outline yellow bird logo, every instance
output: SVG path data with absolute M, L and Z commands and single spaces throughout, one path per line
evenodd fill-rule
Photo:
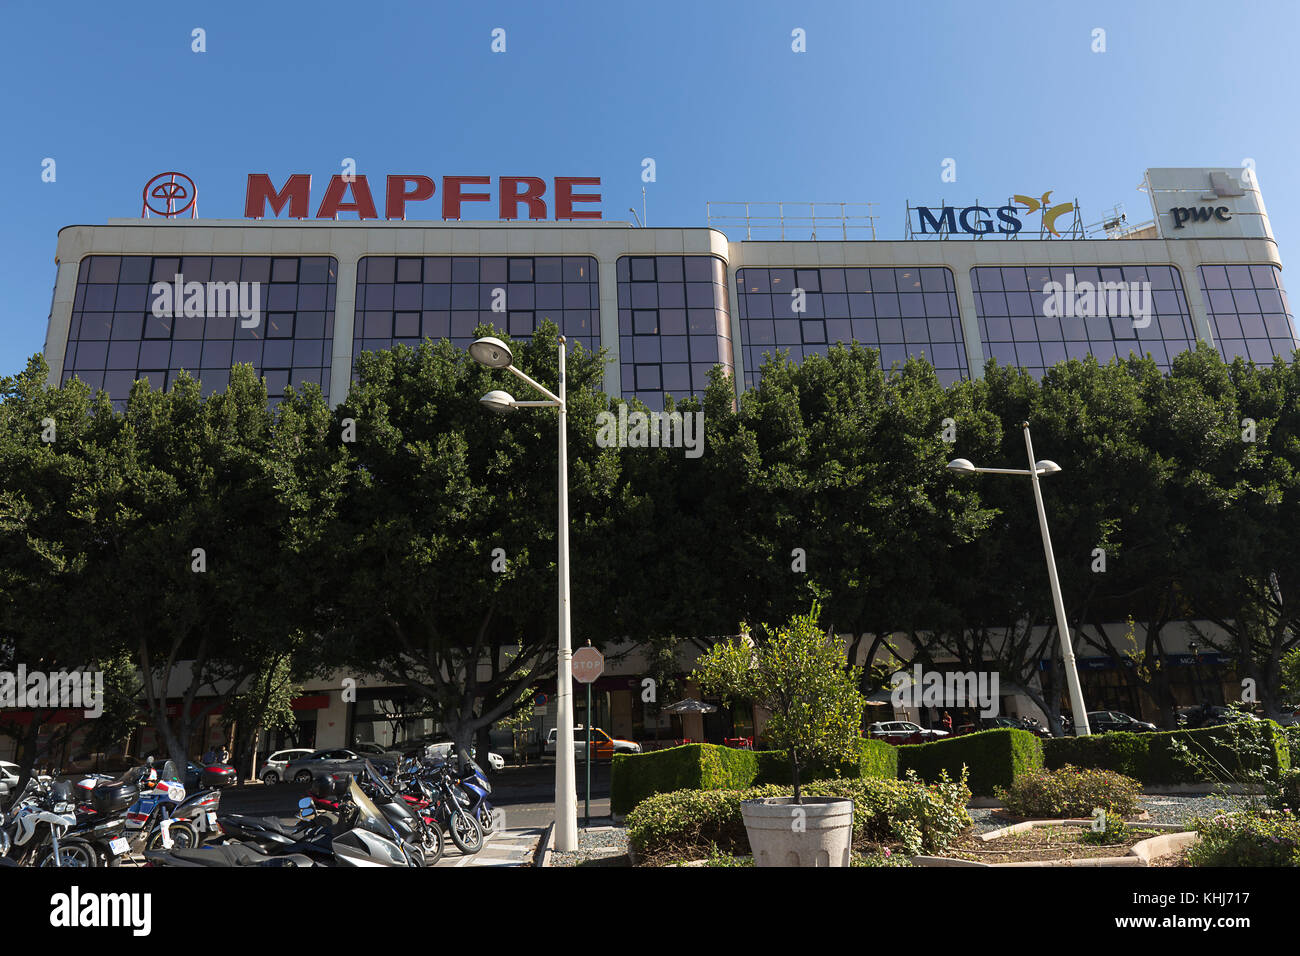
M 1056 219 L 1061 215 L 1074 209 L 1073 203 L 1064 203 L 1049 207 L 1050 198 L 1052 191 L 1048 190 L 1038 199 L 1021 195 L 1012 196 L 1014 201 L 1026 206 L 1026 212 L 1031 214 L 1042 209 L 1042 226 L 1059 239 L 1060 235 L 1055 226 Z

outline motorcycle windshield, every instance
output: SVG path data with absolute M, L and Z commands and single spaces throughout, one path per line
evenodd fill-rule
M 377 793 L 387 800 L 397 799 L 397 794 L 375 767 L 368 758 L 364 763 L 364 771 L 368 780 L 376 789 Z
M 362 790 L 354 778 L 349 784 L 349 795 L 358 810 L 357 826 L 365 828 L 378 835 L 390 840 L 394 839 L 394 832 L 387 820 L 367 795 Z
M 175 763 L 169 759 L 164 764 L 158 776 L 160 782 L 169 782 L 180 783 L 183 779 Z

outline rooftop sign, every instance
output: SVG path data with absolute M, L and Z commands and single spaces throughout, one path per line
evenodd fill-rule
M 440 190 L 432 177 L 416 174 L 391 174 L 386 177 L 384 192 L 384 219 L 406 220 L 408 203 L 428 201 L 439 195 L 442 220 L 461 220 L 465 203 L 496 203 L 497 218 L 509 221 L 518 219 L 543 220 L 548 217 L 547 180 L 528 176 L 501 176 L 496 179 L 496 195 L 479 189 L 494 185 L 490 176 L 443 176 Z M 259 219 L 287 212 L 289 218 L 305 219 L 310 216 L 311 174 L 292 174 L 278 190 L 268 174 L 251 173 L 247 179 L 245 217 Z M 318 219 L 337 219 L 340 213 L 354 212 L 360 220 L 380 218 L 367 177 L 361 174 L 332 175 L 314 215 Z M 602 201 L 598 192 L 574 192 L 576 186 L 600 186 L 600 177 L 555 177 L 548 207 L 555 220 L 601 219 L 601 210 L 574 208 Z
M 1015 194 L 1007 204 L 991 208 L 978 202 L 964 207 L 957 207 L 945 204 L 937 207 L 907 205 L 907 219 L 906 238 L 911 239 L 932 236 L 943 238 L 964 234 L 976 238 L 996 233 L 1010 238 L 1020 234 L 1024 226 L 1024 217 L 1038 213 L 1042 216 L 1036 238 L 1083 238 L 1083 228 L 1076 202 L 1052 203 L 1050 190 L 1039 197 Z M 1072 217 L 1058 225 L 1058 219 L 1072 212 Z

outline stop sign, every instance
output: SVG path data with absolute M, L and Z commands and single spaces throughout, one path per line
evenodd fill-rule
M 604 658 L 600 651 L 592 647 L 584 647 L 573 653 L 571 668 L 573 679 L 584 684 L 589 684 L 595 681 L 601 674 L 604 668 Z

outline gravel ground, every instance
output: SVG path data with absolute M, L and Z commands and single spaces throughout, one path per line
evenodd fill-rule
M 1211 816 L 1217 813 L 1234 809 L 1233 802 L 1221 796 L 1207 795 L 1201 796 L 1179 795 L 1145 795 L 1141 796 L 1141 806 L 1149 812 L 1151 822 L 1187 824 L 1194 816 Z
M 622 866 L 629 866 L 626 828 L 621 827 L 578 829 L 578 850 L 574 852 L 553 851 L 550 862 L 551 866 L 605 865 Z

